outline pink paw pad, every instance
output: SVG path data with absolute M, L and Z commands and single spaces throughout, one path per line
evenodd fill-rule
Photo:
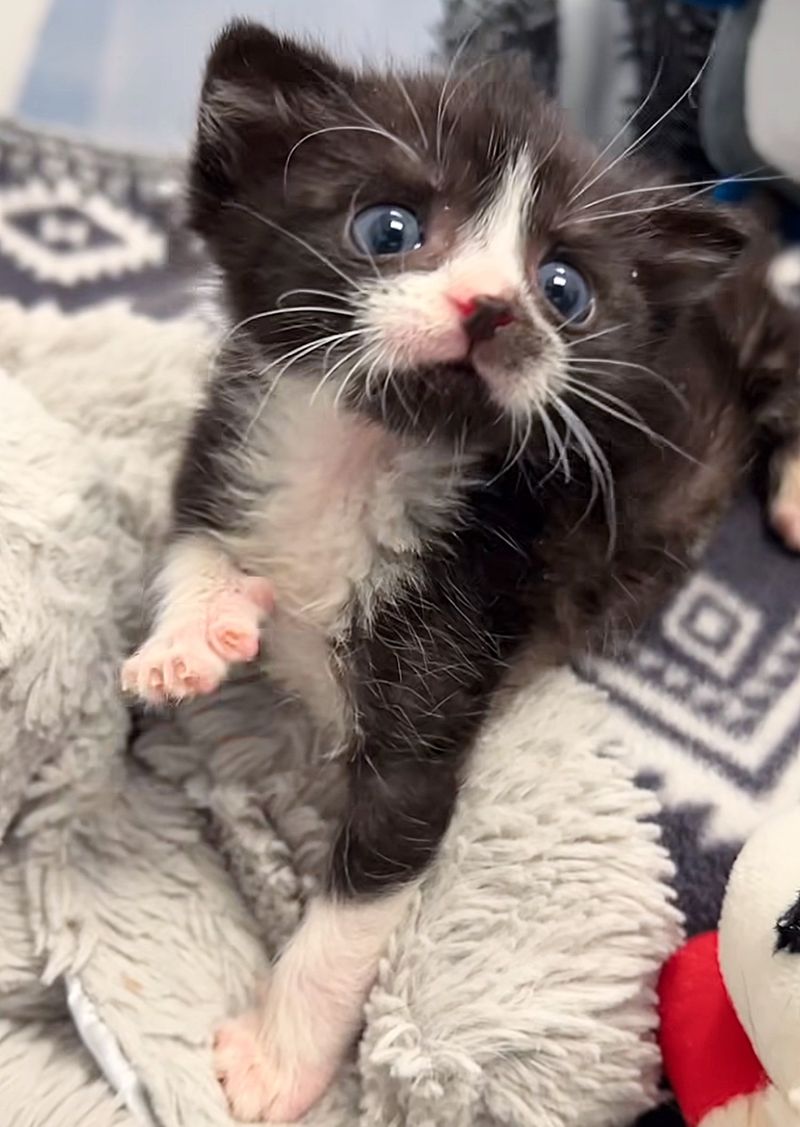
M 156 634 L 123 665 L 121 681 L 123 690 L 134 693 L 147 702 L 156 704 L 212 692 L 220 683 L 225 673 L 225 664 L 209 647 L 200 632 L 194 628 Z
M 272 605 L 272 594 L 270 586 L 266 580 L 245 579 L 240 586 L 220 592 L 212 597 L 208 604 L 206 612 L 206 633 L 209 646 L 225 662 L 249 662 L 258 654 L 261 621 Z
M 258 1015 L 249 1014 L 227 1021 L 218 1031 L 215 1043 L 215 1065 L 218 1077 L 225 1091 L 233 1117 L 245 1122 L 296 1122 L 319 1099 L 331 1082 L 336 1068 L 304 1065 L 281 1054 L 279 1046 L 271 1046 L 261 1033 Z

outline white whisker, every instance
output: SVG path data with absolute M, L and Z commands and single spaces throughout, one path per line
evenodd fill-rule
M 287 191 L 288 174 L 290 162 L 296 151 L 306 142 L 316 137 L 337 132 L 349 132 L 353 131 L 373 134 L 379 136 L 399 146 L 407 157 L 418 163 L 421 159 L 414 149 L 399 138 L 380 126 L 350 125 L 336 125 L 315 130 L 307 134 L 292 146 L 284 164 L 283 185 L 285 195 Z
M 506 469 L 511 469 L 518 464 L 523 457 L 531 437 L 536 416 L 536 412 L 531 409 L 528 414 L 526 427 L 519 440 L 516 453 L 506 467 Z
M 304 344 L 294 350 L 293 359 L 303 358 L 306 354 L 326 345 L 335 344 L 363 333 L 365 329 L 357 328 L 339 333 L 329 335 Z M 286 358 L 286 354 L 283 355 L 260 370 L 259 375 L 264 375 L 278 365 Z M 283 369 L 278 375 L 282 374 Z
M 626 132 L 649 103 L 655 92 L 663 71 L 663 58 L 659 63 L 656 73 L 648 91 L 644 98 L 606 145 L 596 156 L 577 185 L 576 192 L 582 187 L 597 165 L 613 148 L 617 142 Z M 569 200 L 570 206 L 577 197 L 576 193 Z
M 406 144 L 400 138 L 396 137 L 385 125 L 379 122 L 360 105 L 345 88 L 342 84 L 336 84 L 339 91 L 346 99 L 357 115 L 365 121 L 370 126 L 394 141 L 404 145 Z M 420 155 L 412 149 L 415 160 L 420 161 Z
M 442 149 L 442 134 L 444 107 L 444 102 L 447 94 L 448 86 L 459 62 L 471 39 L 480 26 L 479 19 L 465 35 L 454 52 L 444 79 L 437 106 L 435 136 L 435 158 L 438 165 L 441 161 Z
M 713 54 L 709 52 L 692 81 L 683 92 L 648 128 L 605 167 L 584 185 L 572 196 L 570 203 L 572 204 L 589 190 L 600 180 L 607 175 L 623 160 L 634 153 L 644 142 L 662 123 L 694 90 L 702 78 Z
M 368 342 L 363 342 L 354 349 L 347 353 L 334 364 L 332 368 L 325 369 L 322 377 L 314 391 L 309 402 L 314 403 L 321 390 L 338 369 L 353 357 L 365 351 L 368 347 Z
M 621 409 L 628 412 L 635 418 L 644 423 L 644 419 L 639 412 L 624 400 L 604 389 L 575 378 L 571 373 L 567 376 L 567 387 L 576 388 L 598 396 Z M 593 374 L 586 369 L 577 369 L 581 374 Z
M 566 347 L 571 350 L 578 346 L 600 338 L 602 337 L 629 327 L 631 322 L 617 324 L 617 325 L 580 337 L 568 343 Z
M 758 168 L 751 172 L 712 179 L 689 182 L 669 183 L 654 185 L 648 185 L 614 193 L 591 201 L 581 206 L 578 210 L 584 211 L 614 200 L 623 197 L 648 193 L 668 191 L 682 191 L 692 188 L 707 188 L 711 190 L 723 184 L 731 182 L 756 183 L 769 182 L 786 178 L 779 175 L 757 176 Z
M 591 369 L 580 369 L 574 366 L 578 363 L 628 369 L 642 372 L 660 383 L 685 409 L 689 409 L 689 403 L 686 397 L 667 377 L 648 366 L 633 362 L 609 358 L 595 357 L 586 357 L 579 355 L 569 357 L 567 366 L 570 371 L 578 371 L 584 374 L 600 375 L 601 373 Z
M 683 206 L 695 198 L 707 194 L 717 185 L 718 181 L 710 181 L 705 187 L 701 188 L 663 204 L 658 204 L 648 207 L 626 209 L 614 212 L 603 212 L 587 216 L 578 217 L 572 220 L 573 225 L 583 225 L 603 220 L 614 219 L 633 215 L 640 216 L 645 216 L 656 212 Z
M 573 386 L 571 390 L 573 395 L 594 406 L 599 410 L 639 431 L 652 442 L 656 445 L 666 447 L 692 463 L 699 466 L 703 464 L 687 452 L 668 439 L 651 428 L 640 417 L 635 417 L 628 411 L 619 411 L 585 391 L 579 390 Z
M 357 293 L 362 293 L 362 287 L 311 244 L 296 234 L 247 205 L 234 201 L 230 201 L 224 206 L 242 211 L 265 225 L 290 239 L 309 252 L 340 277 Z
M 369 355 L 375 346 L 372 346 L 366 350 L 365 354 L 357 359 L 343 379 L 334 399 L 334 408 L 337 409 L 350 381 L 355 375 L 361 365 L 369 359 Z
M 284 364 L 276 376 L 271 379 L 269 389 L 263 397 L 246 430 L 242 440 L 242 446 L 246 442 L 266 407 L 271 396 L 274 392 L 285 372 L 294 364 L 332 341 L 339 342 L 364 332 L 363 328 L 325 337 L 306 343 L 283 354 L 258 372 L 260 378 L 280 364 Z
M 309 295 L 321 297 L 332 300 L 337 300 L 347 304 L 347 305 L 354 308 L 354 304 L 350 298 L 345 295 L 326 290 L 302 288 L 298 288 L 285 291 L 276 299 L 276 306 L 281 306 L 283 301 L 289 297 L 299 295 Z
M 546 409 L 541 411 L 543 423 L 546 419 L 552 428 L 557 446 L 560 447 L 559 457 L 556 463 L 555 468 L 557 472 L 559 466 L 563 467 L 563 475 L 565 483 L 569 484 L 572 478 L 572 471 L 569 458 L 568 445 L 568 437 L 569 433 L 568 424 L 564 423 L 567 428 L 567 434 L 561 436 L 558 432 L 558 428 L 549 418 Z
M 559 433 L 557 427 L 547 413 L 547 408 L 537 404 L 536 410 L 545 432 L 548 449 L 548 458 L 553 464 L 548 472 L 539 482 L 541 488 L 561 467 L 565 483 L 569 484 L 572 474 L 568 451 L 569 425 L 564 419 L 566 434 L 562 437 Z M 557 460 L 552 457 L 554 453 L 558 454 Z
M 553 406 L 563 419 L 576 440 L 590 471 L 592 490 L 590 498 L 581 520 L 585 519 L 594 504 L 599 492 L 602 496 L 609 535 L 608 556 L 612 556 L 616 542 L 616 502 L 613 475 L 606 455 L 584 421 L 560 396 L 554 396 Z
M 403 395 L 400 382 L 394 379 L 395 371 L 396 350 L 388 357 L 387 372 L 387 380 L 384 382 L 382 400 L 382 407 L 385 413 L 385 394 L 389 386 L 392 386 L 403 410 L 410 421 L 415 425 L 418 420 L 418 413 L 415 415 L 411 410 L 406 400 Z
M 375 393 L 372 385 L 373 376 L 376 368 L 379 364 L 381 359 L 382 353 L 381 349 L 375 349 L 376 353 L 365 376 L 365 395 L 367 399 L 371 399 Z
M 447 111 L 453 99 L 459 90 L 469 78 L 479 70 L 487 66 L 492 62 L 492 58 L 484 58 L 472 65 L 465 71 L 460 76 L 458 80 L 449 92 L 446 100 L 442 108 L 441 120 L 443 125 Z M 459 119 L 457 116 L 452 123 L 448 134 L 441 147 L 443 153 L 447 151 L 452 136 L 459 123 Z
M 407 87 L 401 75 L 397 72 L 393 72 L 392 76 L 397 84 L 406 103 L 413 117 L 422 142 L 423 150 L 427 151 L 429 147 L 429 141 L 419 113 L 411 97 Z
M 215 368 L 217 362 L 227 342 L 239 331 L 252 323 L 279 315 L 285 316 L 296 313 L 311 312 L 344 316 L 351 316 L 342 310 L 317 306 L 293 306 L 284 308 L 278 308 L 253 314 L 240 320 L 223 334 L 216 347 L 209 363 L 211 369 Z

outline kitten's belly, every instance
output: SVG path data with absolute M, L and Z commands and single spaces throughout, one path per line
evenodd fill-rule
M 402 496 L 403 484 L 395 467 L 399 442 L 379 426 L 335 409 L 329 396 L 310 399 L 311 391 L 305 382 L 283 388 L 253 444 L 252 463 L 249 469 L 254 491 L 249 524 L 253 530 L 246 547 L 250 568 L 271 578 L 282 613 L 330 636 L 342 630 L 355 594 L 362 593 L 375 582 L 384 554 L 402 552 L 413 537 Z
M 272 675 L 292 691 L 302 696 L 321 720 L 341 726 L 343 714 L 342 694 L 331 664 L 331 642 L 345 633 L 355 612 L 368 620 L 380 600 L 390 596 L 415 564 L 427 525 L 441 524 L 443 511 L 456 508 L 453 462 L 422 447 L 408 447 L 378 425 L 335 408 L 331 396 L 319 395 L 312 402 L 306 381 L 285 386 L 270 407 L 269 415 L 251 444 L 253 499 L 249 523 L 252 530 L 240 553 L 246 570 L 267 576 L 275 586 L 276 609 L 266 632 L 266 664 Z

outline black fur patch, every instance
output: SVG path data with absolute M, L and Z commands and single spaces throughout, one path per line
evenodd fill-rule
M 589 399 L 567 389 L 563 400 L 603 453 L 614 486 L 601 490 L 575 426 L 554 414 L 549 432 L 536 421 L 520 436 L 467 362 L 393 374 L 377 399 L 358 381 L 347 387 L 347 406 L 419 441 L 453 439 L 484 462 L 457 528 L 408 562 L 414 580 L 366 624 L 355 618 L 332 654 L 354 717 L 349 749 L 350 801 L 331 867 L 331 885 L 342 894 L 375 894 L 418 875 L 434 854 L 450 819 L 460 779 L 498 681 L 521 646 L 530 644 L 544 663 L 628 636 L 683 575 L 753 452 L 758 429 L 787 443 L 798 434 L 798 327 L 767 292 L 764 269 L 772 249 L 755 225 L 660 181 L 651 169 L 627 159 L 601 175 L 593 150 L 570 133 L 524 72 L 503 60 L 457 75 L 353 73 L 327 56 L 240 21 L 223 32 L 208 61 L 189 185 L 189 213 L 222 273 L 225 303 L 243 346 L 222 353 L 207 404 L 196 419 L 176 489 L 176 528 L 239 531 L 247 461 L 230 459 L 230 451 L 245 442 L 254 405 L 267 402 L 274 367 L 290 348 L 352 326 L 359 283 L 379 274 L 387 287 L 403 265 L 395 259 L 373 263 L 358 254 L 345 234 L 354 199 L 363 204 L 398 202 L 455 230 L 491 199 L 508 158 L 526 148 L 539 178 L 527 239 L 534 301 L 537 264 L 555 251 L 588 277 L 596 299 L 590 334 L 564 326 L 571 361 L 589 387 Z M 294 291 L 323 291 L 339 311 L 267 317 Z M 444 252 L 422 249 L 417 269 L 434 269 Z M 290 367 L 281 378 L 308 379 Z
M 350 807 L 333 857 L 332 884 L 338 892 L 377 893 L 397 882 L 416 878 L 431 859 L 448 824 L 467 755 L 485 715 L 493 689 L 531 627 L 530 615 L 519 598 L 539 566 L 535 551 L 535 535 L 543 514 L 518 473 L 512 471 L 469 496 L 462 525 L 442 546 L 442 550 L 422 559 L 412 585 L 401 597 L 382 608 L 368 629 L 356 626 L 340 650 L 339 661 L 355 715 L 356 733 L 350 749 Z M 498 472 L 493 463 L 485 469 L 487 481 Z

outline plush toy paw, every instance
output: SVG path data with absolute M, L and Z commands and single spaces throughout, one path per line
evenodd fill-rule
M 273 1044 L 261 1025 L 261 1015 L 250 1013 L 225 1023 L 218 1031 L 215 1044 L 215 1067 L 226 1094 L 233 1117 L 245 1122 L 294 1122 L 302 1117 L 327 1089 L 336 1071 L 336 1063 L 311 1065 L 301 1060 L 293 1047 Z

